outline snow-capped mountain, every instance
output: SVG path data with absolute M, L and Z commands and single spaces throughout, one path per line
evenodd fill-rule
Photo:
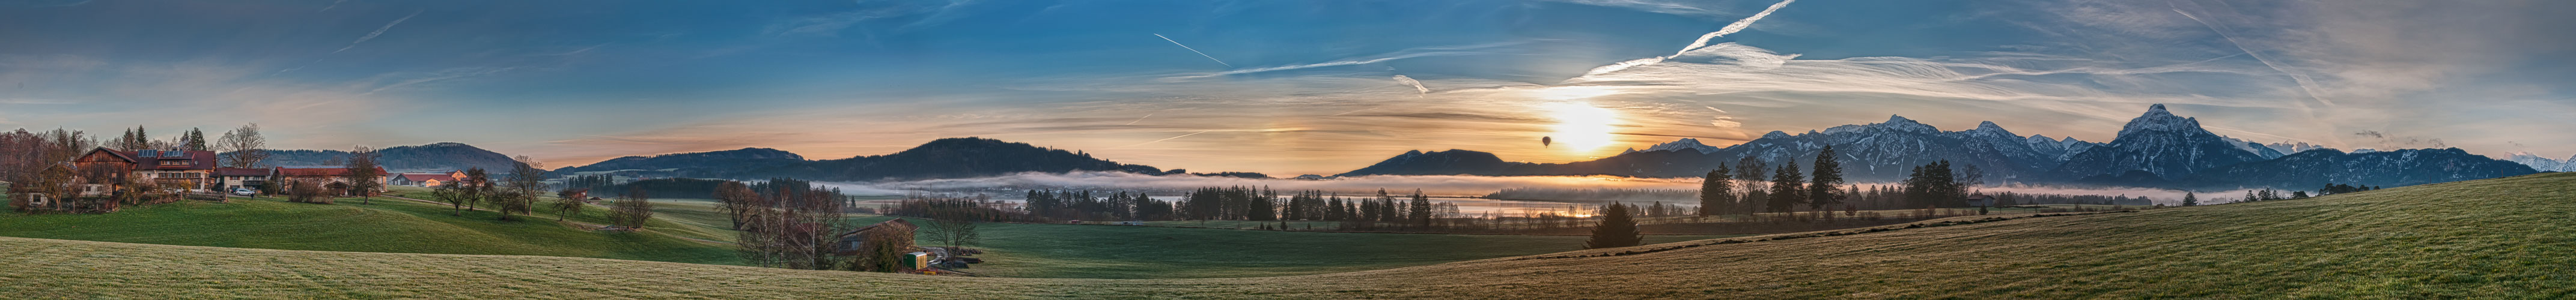
M 1605 175 L 1647 177 L 1697 177 L 1721 165 L 1742 168 L 1748 162 L 1770 166 L 1793 162 L 1802 168 L 1810 165 L 1822 148 L 1832 144 L 1847 179 L 1857 182 L 1890 182 L 1902 180 L 1912 167 L 1943 160 L 1984 170 L 1990 182 L 2068 183 L 2142 187 L 2197 188 L 2264 187 L 2306 189 L 2326 183 L 2392 186 L 2519 175 L 2536 172 L 2520 164 L 2474 155 L 2455 149 L 2358 150 L 2350 154 L 2316 145 L 2283 143 L 2261 144 L 2217 135 L 2202 128 L 2196 119 L 2174 115 L 2162 105 L 2155 105 L 2127 124 L 2112 142 L 2100 143 L 2035 135 L 2021 137 L 1993 122 L 1983 122 L 1973 129 L 1950 132 L 1897 115 L 1878 123 L 1840 126 L 1794 134 L 1777 130 L 1745 143 L 1724 147 L 1707 146 L 1696 139 L 1683 139 L 1597 160 L 1557 164 L 1507 162 L 1489 153 L 1461 150 L 1428 152 L 1412 151 L 1340 176 L 1379 175 Z M 2576 162 L 2529 157 L 2524 164 L 2551 162 L 2562 168 L 2576 168 Z
M 2507 160 L 2525 165 L 2540 171 L 2567 172 L 2576 172 L 2576 157 L 2571 157 L 2565 160 L 2559 160 L 2542 157 L 2525 152 L 2519 152 L 2511 155 Z
M 2054 178 L 2082 178 L 2098 176 L 2118 176 L 2133 170 L 2140 170 L 2167 179 L 2172 179 L 2204 169 L 2241 163 L 2264 160 L 2260 154 L 2245 150 L 2246 144 L 2214 134 L 2202 128 L 2196 118 L 2181 117 L 2171 113 L 2161 104 L 2151 105 L 2146 113 L 2128 122 L 2112 142 L 2075 154 L 2049 174 Z
M 2068 149 L 2080 150 L 2094 147 L 2094 143 L 2067 138 L 2061 140 L 2017 135 L 1991 122 L 1982 123 L 1978 128 L 1965 131 L 1947 131 L 1900 116 L 1892 116 L 1885 122 L 1857 125 L 1846 125 L 1798 134 L 1774 131 L 1746 143 L 1723 148 L 1705 145 L 1694 139 L 1684 139 L 1593 161 L 1560 164 L 1490 163 L 1477 158 L 1468 171 L 1439 166 L 1456 163 L 1446 159 L 1425 159 L 1425 155 L 1451 156 L 1460 150 L 1404 154 L 1372 166 L 1341 175 L 1384 175 L 1463 174 L 1486 175 L 1608 175 L 1654 177 L 1698 176 L 1720 165 L 1741 166 L 1746 157 L 1770 167 L 1794 161 L 1804 168 L 1825 145 L 1834 145 L 1848 179 L 1860 181 L 1891 181 L 1902 179 L 1911 167 L 1942 160 L 1977 166 L 1998 179 L 2025 177 L 2053 168 Z
M 1695 138 L 1683 138 L 1675 141 L 1651 146 L 1647 150 L 1627 149 L 1623 154 L 1629 153 L 1659 151 L 1673 151 L 1686 150 L 1701 153 L 1706 153 L 1715 152 L 1723 148 L 1703 144 Z

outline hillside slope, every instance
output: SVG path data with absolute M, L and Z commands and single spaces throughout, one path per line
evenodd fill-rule
M 1749 237 L 1322 275 L 1256 278 L 1144 280 L 958 278 L 547 257 L 318 252 L 148 245 L 0 237 L 0 280 L 0 297 L 140 296 L 574 298 L 935 298 L 1607 298 L 2128 298 L 2175 297 L 2564 298 L 2576 292 L 2576 227 L 2562 218 L 2575 212 L 2576 174 L 2556 173 L 2426 185 L 2307 199 L 2152 210 L 2141 212 L 2034 218 L 1812 238 Z M 1618 257 L 1580 255 L 1666 249 Z
M 726 264 L 737 264 L 741 262 L 730 246 L 691 241 L 650 233 L 604 233 L 585 231 L 557 223 L 552 215 L 544 213 L 518 221 L 500 221 L 489 211 L 466 212 L 464 217 L 450 216 L 450 206 L 380 198 L 367 205 L 354 198 L 343 198 L 335 205 L 291 203 L 272 198 L 238 198 L 226 203 L 192 201 L 136 207 L 109 214 L 56 214 L 32 215 L 0 212 L 0 236 L 174 245 L 301 250 L 405 253 L 536 255 Z M 571 220 L 595 223 L 605 223 L 604 209 L 589 209 Z M 647 228 L 679 229 L 672 222 L 658 218 Z

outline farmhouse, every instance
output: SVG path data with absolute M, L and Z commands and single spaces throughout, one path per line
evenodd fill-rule
M 281 166 L 274 169 L 281 183 L 291 183 L 312 182 L 318 184 L 335 195 L 350 196 L 368 196 L 377 195 L 383 192 L 382 188 L 387 180 L 386 176 L 377 176 L 372 180 L 380 188 L 365 191 L 353 190 L 348 177 L 354 169 L 344 166 Z M 373 171 L 377 174 L 387 174 L 380 166 Z
M 169 150 L 140 150 L 129 153 L 136 163 L 134 175 L 140 178 L 147 179 L 165 190 L 181 190 L 199 192 L 209 191 L 219 186 L 215 174 L 217 155 L 212 151 L 189 151 L 173 149 Z
M 1991 207 L 1996 205 L 1996 199 L 1995 197 L 1983 194 L 1974 194 L 1964 199 L 1967 206 L 1974 207 Z
M 274 169 L 264 168 L 216 168 L 215 173 L 222 185 L 221 190 L 245 189 L 260 190 L 266 185 L 266 181 L 274 174 Z
M 453 184 L 459 178 L 464 177 L 462 172 L 448 172 L 446 173 L 402 173 L 393 175 L 388 178 L 390 184 L 402 186 L 425 187 L 439 187 L 444 185 Z

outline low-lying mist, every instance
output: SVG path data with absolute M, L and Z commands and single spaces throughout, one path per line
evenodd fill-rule
M 917 191 L 950 192 L 1003 189 L 1060 188 L 1183 191 L 1203 187 L 1242 186 L 1263 186 L 1278 190 L 1320 190 L 1348 195 L 1367 194 L 1382 189 L 1398 193 L 1409 193 L 1417 188 L 1427 194 L 1445 196 L 1480 196 L 1511 188 L 1564 189 L 1674 189 L 1697 190 L 1701 180 L 1697 178 L 1639 178 L 1608 176 L 1470 176 L 1448 175 L 1410 176 L 1367 176 L 1317 180 L 1287 179 L 1256 179 L 1233 177 L 1182 175 L 1158 176 L 1119 172 L 1072 172 L 1059 174 L 1043 173 L 1027 173 L 994 177 L 875 182 L 820 182 L 816 183 L 842 189 L 845 193 L 862 196 L 898 196 Z M 2008 192 L 2026 194 L 2117 195 L 2152 198 L 2157 203 L 2177 205 L 2186 192 L 2181 190 L 2146 188 L 2081 188 L 2023 185 L 1982 187 L 1981 191 L 1989 193 Z M 2198 194 L 2203 203 L 2222 203 L 2245 194 L 2245 189 Z M 1691 201 L 1690 196 L 1678 199 L 1618 199 L 1628 201 Z M 1860 183 L 1865 189 L 1877 183 Z

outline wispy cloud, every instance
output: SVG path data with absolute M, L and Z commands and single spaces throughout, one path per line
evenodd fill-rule
M 416 10 L 415 12 L 393 21 L 357 39 L 349 44 L 331 53 L 339 53 L 350 49 L 360 44 L 373 39 L 385 33 L 392 28 L 409 19 L 417 16 L 426 10 Z
M 1419 81 L 1404 75 L 1394 75 L 1393 78 L 1397 83 L 1415 88 L 1420 94 L 1426 95 L 1430 90 L 1424 84 Z
M 1202 52 L 1164 36 L 1159 34 L 1152 34 L 1156 36 L 1192 52 L 1203 56 L 1213 61 L 1217 62 L 1230 68 L 1232 67 L 1231 65 Z
M 1112 147 L 1110 149 L 1126 148 L 1130 147 L 1139 146 L 1177 139 L 1181 138 L 1215 131 L 1217 130 L 1206 130 L 1167 138 L 1124 146 Z

